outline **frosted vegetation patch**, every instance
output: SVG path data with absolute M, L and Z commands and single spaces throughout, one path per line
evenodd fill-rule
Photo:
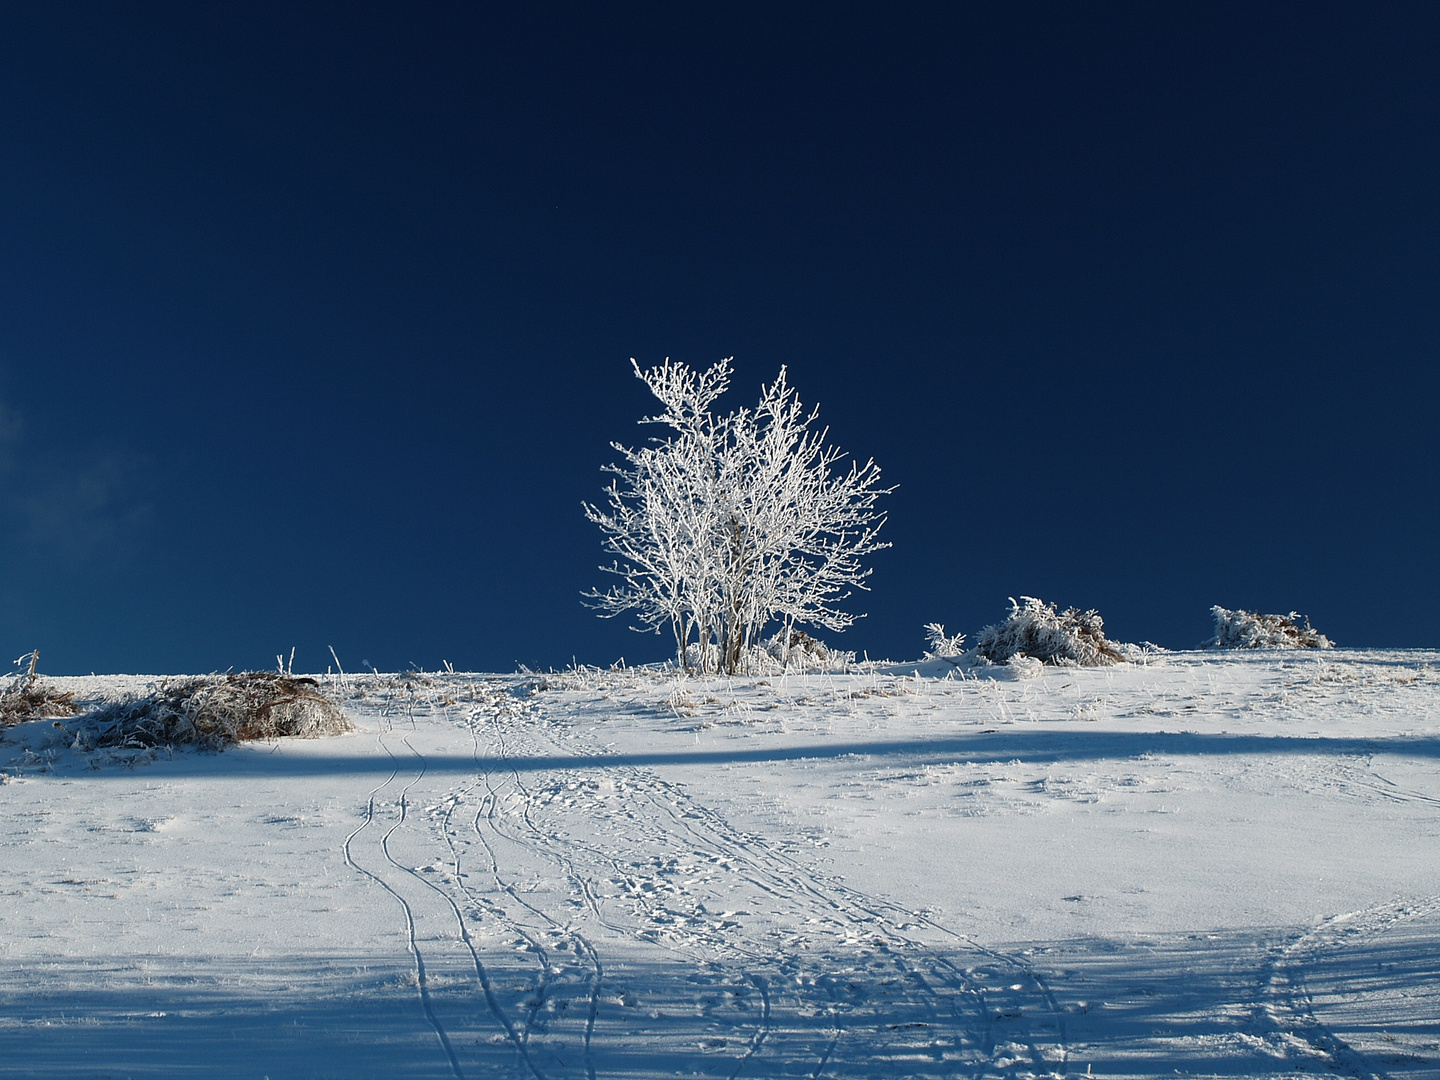
M 960 657 L 965 653 L 964 643 L 967 637 L 963 632 L 948 636 L 942 623 L 929 623 L 924 626 L 928 646 L 924 653 L 924 660 L 952 660 Z
M 1312 627 L 1309 618 L 1293 611 L 1285 615 L 1226 609 L 1217 605 L 1211 609 L 1215 622 L 1215 636 L 1206 643 L 1206 647 L 1233 648 L 1329 649 L 1334 647 L 1331 641 Z
M 1008 663 L 1020 657 L 1051 664 L 1072 664 L 1082 666 L 1101 666 L 1113 664 L 1126 658 L 1120 646 L 1107 640 L 1103 631 L 1103 620 L 1096 610 L 1081 611 L 1072 607 L 1059 612 L 1055 606 L 1033 597 L 1022 597 L 1019 605 L 1011 597 L 1011 612 L 1004 621 L 984 627 L 977 636 L 975 649 L 979 656 L 993 663 Z
M 768 665 L 759 657 L 753 658 L 757 662 L 756 671 L 768 666 L 767 674 L 784 671 L 806 673 L 843 672 L 852 667 L 857 659 L 854 652 L 833 649 L 801 630 L 778 631 L 765 643 L 764 652 Z
M 737 666 L 737 672 L 751 675 L 839 673 L 849 671 L 855 666 L 856 656 L 855 652 L 832 649 L 824 642 L 798 629 L 779 630 L 760 645 L 746 647 Z M 687 649 L 688 668 L 693 672 L 720 671 L 720 659 L 713 646 L 709 648 L 692 642 Z
M 315 679 L 267 672 L 247 672 L 170 680 L 149 694 L 105 705 L 68 728 L 76 749 L 139 749 L 185 745 L 200 745 L 218 749 L 229 743 L 285 737 L 313 738 L 353 731 L 353 725 L 337 705 L 322 694 Z
M 0 730 L 34 720 L 71 716 L 79 711 L 72 692 L 62 692 L 38 675 L 36 669 L 40 652 L 36 650 L 19 658 L 15 663 L 20 670 L 0 689 Z

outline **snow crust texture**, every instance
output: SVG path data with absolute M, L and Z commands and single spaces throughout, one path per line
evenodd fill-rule
M 645 671 L 512 676 L 414 675 L 332 681 L 357 730 L 330 740 L 271 740 L 215 752 L 79 749 L 48 721 L 14 726 L 0 748 L 0 1076 L 262 1077 L 1157 1077 L 1440 1077 L 1440 679 L 1436 653 L 1176 653 L 1102 668 L 1048 667 L 1024 681 L 893 673 L 687 679 Z M 153 680 L 54 679 L 85 707 L 135 693 Z

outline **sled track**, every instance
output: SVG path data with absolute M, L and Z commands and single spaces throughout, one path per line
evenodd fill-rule
M 528 939 L 542 962 L 531 1009 L 518 1026 L 497 997 L 496 989 L 465 914 L 453 893 L 396 857 L 390 846 L 403 828 L 412 834 L 411 793 L 424 779 L 428 770 L 424 755 L 415 749 L 408 733 L 400 736 L 406 750 L 415 758 L 416 772 L 399 792 L 396 817 L 382 835 L 377 846 L 385 864 L 439 899 L 454 924 L 456 936 L 468 955 L 469 966 L 485 1000 L 486 1007 L 517 1054 L 521 1069 L 536 1080 L 549 1080 L 529 1051 L 530 1030 L 536 1012 L 543 1002 L 550 965 L 543 944 L 498 907 L 466 888 L 460 852 L 455 846 L 449 822 L 466 795 L 489 780 L 483 773 L 459 789 L 452 789 L 441 801 L 447 804 L 442 833 L 447 844 L 459 898 Z M 386 875 L 364 867 L 355 857 L 354 842 L 377 821 L 377 795 L 397 780 L 402 767 L 387 738 L 395 734 L 388 707 L 382 714 L 382 729 L 376 739 L 392 764 L 388 777 L 368 794 L 365 819 L 345 840 L 344 853 L 347 864 L 390 894 L 400 906 L 408 952 L 412 958 L 422 1011 L 446 1056 L 450 1071 L 459 1080 L 465 1080 L 461 1057 L 436 1008 L 430 973 L 417 929 L 419 919 L 414 905 Z M 415 727 L 415 699 L 407 701 L 406 716 L 413 734 Z M 486 799 L 492 810 L 498 795 L 490 789 Z M 499 876 L 499 864 L 492 859 L 497 882 L 505 884 Z M 587 1080 L 594 1080 L 594 1068 L 587 1067 Z M 543 912 L 530 907 L 540 918 L 548 918 Z M 591 1028 L 597 1003 L 592 1003 Z
M 761 1001 L 761 1014 L 755 1031 L 730 1075 L 732 1080 L 740 1075 L 761 1050 L 770 1032 L 772 1006 L 769 985 L 763 977 L 751 972 L 744 977 L 758 991 Z M 551 854 L 584 898 L 588 909 L 607 928 L 627 936 L 634 936 L 634 929 L 621 926 L 605 917 L 589 882 L 575 870 L 573 861 L 562 853 L 551 850 Z M 531 814 L 535 799 L 525 785 L 518 771 L 512 770 L 513 783 L 524 799 L 520 816 L 530 835 L 530 841 L 536 848 L 553 849 L 553 840 L 536 825 Z M 614 856 L 582 844 L 572 845 L 608 865 L 613 872 L 624 874 L 624 868 Z M 840 1030 L 837 1022 L 834 1033 L 811 1076 L 819 1077 L 837 1045 Z M 696 959 L 692 951 L 677 947 L 672 943 L 649 938 L 650 942 L 661 946 L 687 960 Z M 764 955 L 742 947 L 731 949 L 752 963 L 767 960 Z M 505 739 L 497 718 L 496 737 L 502 759 L 506 754 Z M 675 817 L 668 807 L 661 807 L 670 817 Z
M 1361 768 L 1341 766 L 1335 770 L 1336 781 L 1343 787 L 1356 788 L 1374 794 L 1387 801 L 1403 803 L 1420 803 L 1440 807 L 1440 798 L 1400 786 L 1378 773 L 1369 759 L 1364 762 L 1362 774 Z
M 749 979 L 759 992 L 762 1002 L 761 1021 L 745 1052 L 729 1075 L 729 1080 L 737 1080 L 747 1064 L 760 1050 L 770 1031 L 771 1011 L 771 1002 L 768 985 L 762 977 L 751 974 Z M 813 1075 L 818 1076 L 819 1070 Z
M 400 791 L 399 814 L 379 841 L 387 863 L 442 897 L 468 951 L 475 977 L 517 1057 L 517 1071 L 538 1080 L 625 1074 L 614 1062 L 624 1031 L 637 1030 L 662 1054 L 672 1053 L 676 1036 L 694 1038 L 698 1023 L 646 1033 L 642 1014 L 614 1012 L 631 968 L 658 952 L 674 958 L 653 968 L 673 984 L 638 984 L 642 996 L 695 995 L 736 999 L 710 1057 L 704 1074 L 720 1077 L 799 1075 L 845 1080 L 862 1075 L 1010 1077 L 1070 1075 L 1066 1015 L 1046 977 L 1023 957 L 985 946 L 925 915 L 816 871 L 805 857 L 747 834 L 665 775 L 596 748 L 591 737 L 493 683 L 491 698 L 449 721 L 467 729 L 476 772 L 440 796 L 429 845 L 443 845 L 448 876 L 422 875 L 389 852 L 391 839 L 418 817 L 406 811 L 427 772 L 408 735 L 401 739 L 419 770 Z M 1342 960 L 1405 920 L 1440 910 L 1440 897 L 1334 917 L 1270 951 L 1253 983 L 1245 1028 L 1272 1060 L 1364 1080 L 1391 1076 L 1380 1063 L 1398 1060 L 1347 1043 L 1349 1028 L 1329 1023 Z M 366 819 L 346 841 L 346 861 L 391 892 L 401 905 L 425 1014 L 459 1078 L 467 1053 L 457 1054 L 433 1001 L 414 911 L 386 872 L 370 873 L 351 856 L 351 848 L 378 819 L 378 794 L 395 783 L 404 763 L 381 735 L 392 773 L 370 794 Z M 524 998 L 497 996 L 487 967 L 497 942 L 477 939 L 477 924 L 490 934 L 511 933 L 533 976 Z M 1383 797 L 1432 802 L 1431 797 L 1399 788 L 1356 764 L 1334 779 Z M 574 768 L 532 774 L 518 761 L 530 757 L 591 758 Z M 1319 997 L 1310 983 L 1323 974 Z

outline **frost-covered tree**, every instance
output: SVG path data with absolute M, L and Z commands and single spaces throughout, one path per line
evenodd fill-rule
M 621 579 L 608 590 L 585 594 L 603 617 L 631 613 L 639 630 L 672 632 L 679 664 L 704 671 L 740 672 L 769 624 L 778 623 L 787 642 L 796 624 L 842 631 L 857 617 L 838 606 L 870 576 L 863 557 L 888 546 L 876 537 L 886 515 L 874 508 L 877 498 L 893 489 L 880 487 L 880 469 L 871 461 L 843 466 L 844 452 L 825 444 L 829 429 L 814 427 L 819 410 L 803 408 L 782 370 L 754 407 L 717 417 L 711 406 L 728 387 L 731 370 L 728 358 L 701 373 L 671 361 L 644 371 L 632 360 L 635 373 L 662 404 L 662 411 L 640 422 L 664 427 L 666 433 L 635 449 L 615 442 L 621 461 L 606 467 L 613 476 L 602 505 L 585 504 L 586 516 L 600 527 L 615 561 L 604 569 Z
M 607 591 L 586 593 L 602 616 L 613 617 L 630 611 L 641 629 L 659 633 L 669 626 L 682 662 L 692 633 L 712 620 L 708 582 L 714 575 L 707 539 L 714 533 L 718 454 L 725 441 L 724 424 L 709 411 L 713 402 L 728 386 L 730 367 L 726 359 L 702 374 L 671 362 L 645 372 L 632 360 L 636 373 L 665 407 L 662 412 L 639 421 L 669 428 L 669 435 L 636 449 L 612 442 L 623 461 L 604 467 L 614 478 L 606 488 L 604 507 L 584 503 L 586 516 L 603 530 L 606 548 L 618 557 L 606 570 L 622 579 Z

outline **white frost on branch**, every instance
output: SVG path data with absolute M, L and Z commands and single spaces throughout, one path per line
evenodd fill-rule
M 876 499 L 894 489 L 880 487 L 880 469 L 871 461 L 843 466 L 844 452 L 825 444 L 829 429 L 814 427 L 819 410 L 803 408 L 782 369 L 754 407 L 717 417 L 711 406 L 730 384 L 729 358 L 700 373 L 672 360 L 644 371 L 632 360 L 633 368 L 664 408 L 640 423 L 662 426 L 666 433 L 637 448 L 612 443 L 622 460 L 605 468 L 613 476 L 601 505 L 584 504 L 587 518 L 599 526 L 614 560 L 605 570 L 620 578 L 608 591 L 592 590 L 585 596 L 603 617 L 631 614 L 639 631 L 672 632 L 678 662 L 689 670 L 737 672 L 745 669 L 767 626 L 778 624 L 781 641 L 788 643 L 797 624 L 842 631 L 858 617 L 839 606 L 870 576 L 863 558 L 890 545 L 876 538 L 886 516 L 875 508 Z

